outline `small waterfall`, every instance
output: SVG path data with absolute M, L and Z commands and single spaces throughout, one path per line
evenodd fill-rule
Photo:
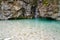
M 33 14 L 34 18 L 38 18 L 38 13 L 39 15 L 36 5 L 34 5 L 31 7 L 31 11 L 34 15 Z
M 38 14 L 38 9 L 36 8 L 35 14 L 35 18 L 38 18 L 39 12 Z
M 58 14 L 56 20 L 60 20 L 60 0 L 58 6 L 59 9 Z

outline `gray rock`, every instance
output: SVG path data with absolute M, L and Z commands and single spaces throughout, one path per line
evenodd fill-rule
M 17 18 L 23 16 L 24 18 L 27 17 L 27 18 L 32 16 L 35 17 L 39 17 L 37 16 L 44 17 L 50 17 L 54 19 L 56 19 L 54 18 L 59 19 L 60 18 L 59 15 L 60 17 L 60 11 L 58 14 L 58 9 L 57 5 L 59 4 L 54 4 L 53 6 L 53 4 L 49 2 L 49 6 L 44 6 L 42 2 L 42 0 L 37 0 L 38 4 L 37 2 L 37 6 L 35 10 L 33 10 L 37 12 L 30 11 L 32 10 L 31 7 L 36 4 L 33 4 L 36 2 L 33 0 L 19 0 L 15 1 L 13 0 L 9 0 L 7 1 L 2 1 L 0 7 L 1 5 L 1 10 L 0 11 L 1 11 L 0 15 L 0 19 L 6 19 L 13 18 Z M 55 2 L 55 1 L 54 0 L 54 2 Z M 59 6 L 59 8 L 60 8 L 60 7 Z M 22 9 L 23 8 L 25 9 Z M 39 11 L 39 12 L 38 13 L 38 11 Z M 59 18 L 58 18 L 58 17 L 59 17 Z

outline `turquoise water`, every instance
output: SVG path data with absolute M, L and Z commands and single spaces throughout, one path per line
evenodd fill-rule
M 5 37 L 6 35 L 9 35 L 7 33 L 8 28 L 11 31 L 14 27 L 24 27 L 25 29 L 26 27 L 33 27 L 33 28 L 37 28 L 44 31 L 43 33 L 43 37 L 45 33 L 46 33 L 46 36 L 50 34 L 50 36 L 52 36 L 54 38 L 54 40 L 60 40 L 60 21 L 56 21 L 56 20 L 47 20 L 47 19 L 21 19 L 21 20 L 5 20 L 5 21 L 0 21 L 0 37 L 2 38 L 2 37 Z M 3 36 L 1 34 L 3 34 Z M 5 36 L 4 34 L 6 34 Z M 1 32 L 3 32 L 1 33 Z M 46 31 L 46 32 L 45 32 Z M 52 36 L 53 35 L 53 36 Z M 51 40 L 52 40 L 52 39 Z

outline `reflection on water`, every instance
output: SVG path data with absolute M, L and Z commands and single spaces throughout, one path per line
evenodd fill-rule
M 0 38 L 1 40 L 4 39 L 19 40 L 60 40 L 60 30 L 59 32 L 60 28 L 60 21 L 53 20 L 39 19 L 23 19 L 25 20 L 22 19 L 20 20 L 12 20 L 0 21 Z

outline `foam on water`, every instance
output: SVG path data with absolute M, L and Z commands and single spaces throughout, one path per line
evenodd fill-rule
M 60 28 L 60 22 L 58 21 L 47 20 L 43 19 L 45 20 L 37 19 L 26 19 L 22 20 L 11 20 L 7 21 L 9 20 L 4 21 L 0 21 L 0 40 L 3 40 L 7 39 L 10 40 L 8 39 L 13 40 L 60 40 L 60 30 L 59 32 Z

